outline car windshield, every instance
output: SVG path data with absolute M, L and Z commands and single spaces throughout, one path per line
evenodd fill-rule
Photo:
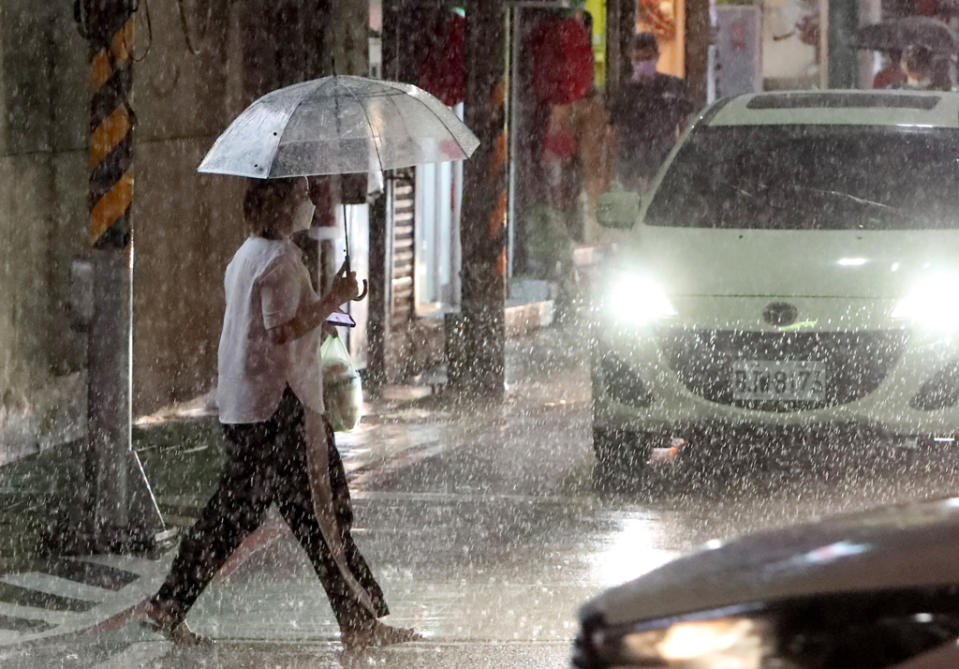
M 857 229 L 872 230 L 959 228 L 959 191 L 955 186 L 959 172 L 959 131 L 948 129 L 821 125 L 709 126 L 693 134 L 676 156 L 647 212 L 647 224 L 666 226 L 779 229 Z

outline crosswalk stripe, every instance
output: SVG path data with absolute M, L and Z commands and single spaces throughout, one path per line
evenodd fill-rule
M 57 626 L 53 624 L 45 621 L 27 618 L 12 617 L 0 614 L 0 629 L 10 632 L 25 633 L 33 633 L 46 631 Z
M 33 620 L 39 620 L 56 625 L 60 625 L 85 614 L 65 611 L 59 611 L 19 605 L 5 602 L 0 602 L 0 615 L 7 616 L 13 618 L 19 618 Z
M 158 561 L 126 555 L 91 555 L 75 558 L 76 559 L 118 568 L 135 573 L 139 575 L 151 574 L 158 570 Z
M 91 667 L 90 669 L 129 669 L 133 667 L 143 667 L 153 660 L 157 659 L 169 652 L 173 645 L 170 641 L 156 641 L 154 642 L 143 642 L 133 644 L 104 662 Z
M 0 576 L 0 582 L 55 595 L 66 596 L 75 599 L 96 602 L 102 602 L 110 596 L 111 591 L 55 576 L 39 572 L 22 572 L 20 573 L 8 574 Z

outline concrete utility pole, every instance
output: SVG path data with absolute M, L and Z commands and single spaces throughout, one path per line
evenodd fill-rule
M 698 108 L 704 105 L 707 99 L 708 58 L 709 48 L 712 38 L 712 31 L 709 10 L 710 0 L 687 0 L 685 8 L 686 23 L 685 28 L 685 55 L 687 88 L 694 104 Z
M 122 547 L 152 547 L 163 523 L 131 440 L 132 261 L 133 131 L 135 120 L 130 103 L 132 87 L 132 54 L 134 43 L 134 0 L 78 0 L 75 11 L 81 32 L 90 44 L 90 72 L 92 88 L 89 153 L 89 236 L 94 250 L 91 254 L 92 313 L 88 325 L 88 439 L 81 451 L 82 474 L 65 493 L 79 495 L 78 502 L 68 507 L 67 518 L 60 519 L 67 536 L 60 536 L 61 548 L 104 551 Z
M 464 166 L 464 189 L 461 225 L 462 267 L 462 312 L 447 319 L 448 382 L 452 388 L 488 397 L 502 398 L 505 381 L 505 314 L 506 277 L 507 145 L 505 112 L 506 84 L 506 40 L 505 3 L 501 0 L 474 0 L 467 4 L 466 48 L 466 123 L 481 140 L 480 146 Z
M 607 68 L 607 93 L 611 95 L 615 93 L 623 83 L 627 81 L 632 71 L 629 55 L 629 48 L 636 29 L 636 0 L 609 0 L 607 7 L 607 22 L 606 26 L 607 36 L 606 58 Z
M 820 28 L 825 30 L 824 58 L 827 71 L 826 77 L 829 88 L 853 89 L 858 87 L 858 76 L 859 64 L 857 51 L 851 45 L 854 34 L 859 25 L 859 2 L 849 1 L 845 2 L 829 2 L 827 11 L 821 20 L 825 24 Z

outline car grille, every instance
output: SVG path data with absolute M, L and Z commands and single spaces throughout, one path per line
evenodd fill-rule
M 690 391 L 711 401 L 750 409 L 781 412 L 816 409 L 839 405 L 857 400 L 876 390 L 900 356 L 907 340 L 905 331 L 871 331 L 840 333 L 829 332 L 783 333 L 681 329 L 672 329 L 659 332 L 660 346 L 670 365 Z M 734 400 L 731 385 L 732 364 L 738 360 L 794 361 L 812 361 L 824 363 L 826 370 L 826 387 L 823 401 L 768 401 Z

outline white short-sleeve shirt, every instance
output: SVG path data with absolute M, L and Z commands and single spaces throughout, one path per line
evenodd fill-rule
M 221 422 L 230 424 L 262 422 L 270 419 L 278 406 L 285 388 L 288 384 L 305 407 L 323 413 L 322 372 L 319 356 L 322 329 L 318 327 L 297 339 L 281 345 L 272 344 L 267 333 L 268 329 L 287 323 L 293 319 L 301 307 L 319 299 L 312 287 L 308 271 L 302 261 L 300 251 L 291 241 L 249 237 L 235 254 L 227 268 L 224 281 L 226 305 L 218 352 L 218 380 L 216 397 Z

